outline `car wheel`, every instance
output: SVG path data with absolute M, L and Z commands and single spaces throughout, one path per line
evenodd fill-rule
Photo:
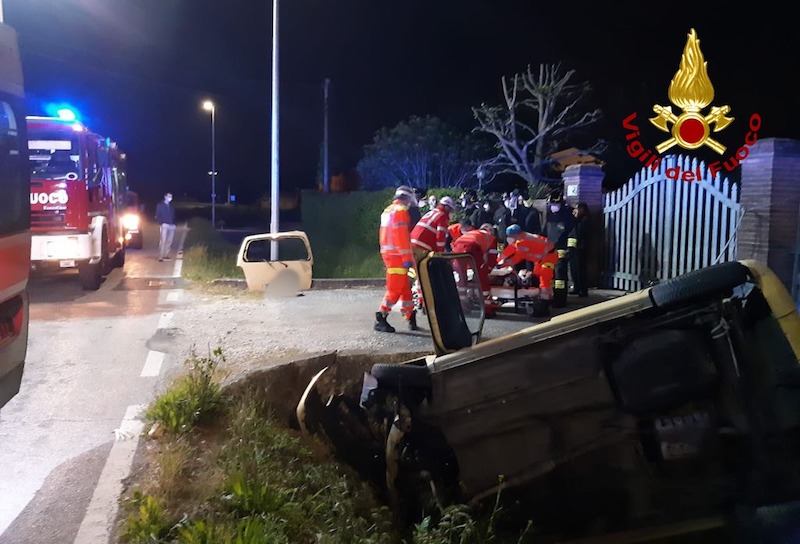
M 143 239 L 140 233 L 132 236 L 132 237 L 127 246 L 132 249 L 143 249 Z
M 427 367 L 407 364 L 385 364 L 377 363 L 372 366 L 371 374 L 381 383 L 392 386 L 402 385 L 403 386 L 423 388 L 431 388 L 431 383 L 430 376 Z
M 666 307 L 682 302 L 726 293 L 735 287 L 748 281 L 750 277 L 749 268 L 738 262 L 729 262 L 693 271 L 652 287 L 650 291 L 650 297 L 656 307 Z
M 546 317 L 550 315 L 550 311 L 549 304 L 545 302 L 532 302 L 526 306 L 526 311 L 527 315 L 531 318 Z

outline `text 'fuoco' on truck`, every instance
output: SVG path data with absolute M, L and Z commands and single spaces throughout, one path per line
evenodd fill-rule
M 83 289 L 98 290 L 104 276 L 114 267 L 123 267 L 125 259 L 125 233 L 122 221 L 126 186 L 124 162 L 126 157 L 111 140 L 93 132 L 69 114 L 62 117 L 45 117 L 31 116 L 27 118 L 29 156 L 31 171 L 31 264 L 33 268 L 77 268 Z

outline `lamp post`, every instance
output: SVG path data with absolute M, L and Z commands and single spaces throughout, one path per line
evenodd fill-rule
M 209 100 L 203 101 L 203 109 L 211 112 L 211 171 L 210 173 L 212 182 L 211 201 L 211 216 L 212 228 L 216 228 L 216 216 L 215 212 L 216 190 L 216 179 L 215 150 L 215 104 Z
M 274 235 L 279 232 L 279 132 L 279 108 L 278 93 L 279 89 L 278 52 L 278 32 L 279 28 L 278 7 L 278 0 L 273 0 L 272 27 L 273 40 L 272 47 L 272 86 L 271 117 L 271 211 L 270 232 Z M 275 238 L 271 243 L 271 261 L 277 261 L 279 257 L 278 252 L 278 243 Z

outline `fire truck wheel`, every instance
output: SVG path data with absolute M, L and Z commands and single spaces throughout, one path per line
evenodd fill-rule
M 108 238 L 108 234 L 106 229 L 104 227 L 102 234 L 101 254 L 100 263 L 100 272 L 101 276 L 107 275 L 112 271 L 114 264 L 111 259 L 109 255 Z
M 113 267 L 117 268 L 121 268 L 124 266 L 126 257 L 125 247 L 123 245 L 117 252 L 114 256 L 113 261 Z
M 92 264 L 90 263 L 81 264 L 79 267 L 79 274 L 81 283 L 84 290 L 97 290 L 100 286 L 102 280 L 101 269 L 101 262 Z

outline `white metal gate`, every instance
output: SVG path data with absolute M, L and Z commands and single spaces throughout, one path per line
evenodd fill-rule
M 629 291 L 634 291 L 646 286 L 649 282 L 665 280 L 712 264 L 736 259 L 736 232 L 741 220 L 738 185 L 720 176 L 712 177 L 704 163 L 689 157 L 671 155 L 663 158 L 657 169 L 644 168 L 619 189 L 604 196 L 604 217 L 606 244 L 605 280 L 608 287 Z M 680 174 L 690 172 L 695 181 L 680 181 Z

